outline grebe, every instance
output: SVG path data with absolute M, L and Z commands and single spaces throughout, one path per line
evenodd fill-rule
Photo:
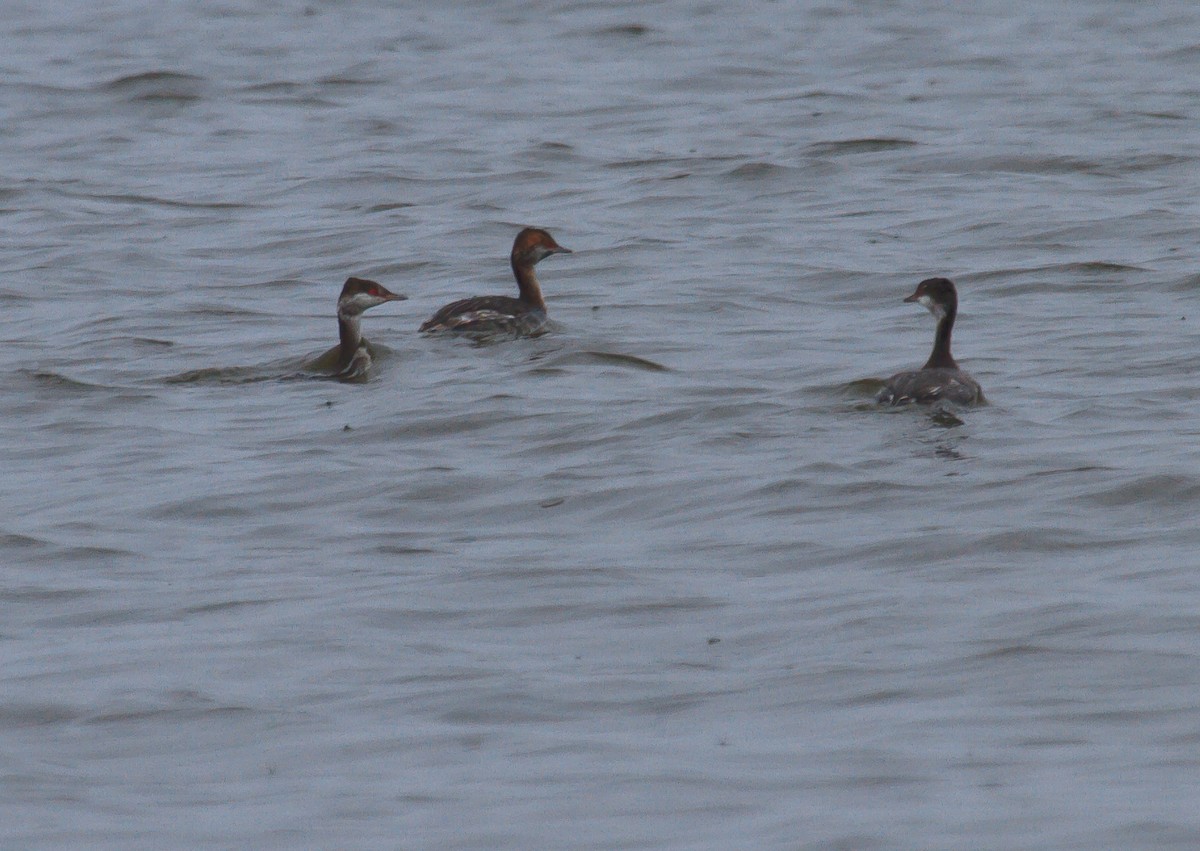
M 959 368 L 951 354 L 951 334 L 957 311 L 957 295 L 955 286 L 949 279 L 938 277 L 921 281 L 913 294 L 904 299 L 905 303 L 917 302 L 926 307 L 938 321 L 932 353 L 923 367 L 918 370 L 899 373 L 891 377 L 876 398 L 878 402 L 893 405 L 901 405 L 913 402 L 925 404 L 946 400 L 959 405 L 972 405 L 984 400 L 980 386 L 968 373 Z
M 519 336 L 535 336 L 544 332 L 547 319 L 546 306 L 533 267 L 545 257 L 559 253 L 572 253 L 569 249 L 560 246 L 548 232 L 542 229 L 526 227 L 515 238 L 511 254 L 511 264 L 519 291 L 519 297 L 499 296 L 474 297 L 456 301 L 443 307 L 420 327 L 420 332 L 454 332 L 483 337 L 504 335 Z
M 364 377 L 370 367 L 372 359 L 368 344 L 361 334 L 361 316 L 366 310 L 389 301 L 405 300 L 408 296 L 393 293 L 376 282 L 361 278 L 351 277 L 346 280 L 337 303 L 337 312 L 340 342 L 336 352 L 337 356 L 333 371 L 336 378 L 353 379 Z

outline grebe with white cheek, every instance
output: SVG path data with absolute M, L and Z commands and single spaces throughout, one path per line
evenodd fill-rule
M 920 303 L 928 309 L 938 321 L 932 353 L 924 366 L 917 370 L 898 373 L 890 378 L 876 398 L 879 403 L 901 405 L 910 403 L 929 404 L 944 400 L 963 406 L 972 405 L 983 401 L 983 394 L 979 384 L 966 372 L 959 367 L 951 353 L 951 335 L 957 312 L 957 294 L 955 286 L 949 279 L 938 277 L 921 281 L 913 294 L 903 301 Z
M 393 293 L 374 281 L 351 276 L 345 283 L 337 303 L 337 314 L 339 330 L 339 345 L 336 351 L 337 356 L 333 371 L 335 376 L 342 379 L 356 379 L 364 377 L 371 367 L 372 358 L 368 343 L 361 335 L 361 316 L 366 310 L 389 301 L 405 300 L 408 296 Z

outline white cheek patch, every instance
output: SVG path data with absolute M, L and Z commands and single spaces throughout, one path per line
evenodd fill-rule
M 924 294 L 919 297 L 918 302 L 929 310 L 936 318 L 941 319 L 945 314 L 943 307 L 932 299 L 928 294 Z
M 359 309 L 364 311 L 370 308 L 383 303 L 388 299 L 384 299 L 365 293 L 359 293 L 354 298 L 354 303 Z
M 384 299 L 364 293 L 357 293 L 350 297 L 340 299 L 338 303 L 339 314 L 345 314 L 351 316 L 358 316 L 370 308 L 386 302 L 389 299 Z

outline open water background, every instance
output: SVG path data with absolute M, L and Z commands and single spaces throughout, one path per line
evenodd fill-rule
M 1197 219 L 1200 194 L 1200 5 L 1187 2 L 775 2 L 451 2 L 4 3 L 0 19 L 0 847 L 18 849 L 577 849 L 1200 848 L 1200 327 Z M 522 224 L 542 224 L 575 252 L 539 266 L 556 333 L 490 347 L 418 337 L 416 325 L 447 300 L 513 289 L 506 253 Z M 932 273 L 956 279 L 962 303 L 954 350 L 992 402 L 955 420 L 871 406 L 876 380 L 925 360 L 934 322 L 901 299 Z M 287 377 L 336 340 L 333 301 L 347 274 L 370 276 L 411 298 L 367 314 L 366 335 L 385 350 L 369 383 L 352 385 Z

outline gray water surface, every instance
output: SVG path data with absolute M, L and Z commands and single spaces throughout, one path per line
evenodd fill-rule
M 0 847 L 28 849 L 649 849 L 1200 848 L 1200 551 L 1199 386 L 1200 8 L 1191 2 L 901 3 L 453 3 L 445 6 L 229 0 L 219 4 L 6 4 L 0 65 L 0 430 L 4 472 L 0 506 Z M 524 224 L 543 225 L 574 252 L 538 266 L 555 332 L 542 338 L 488 346 L 418 336 L 416 326 L 447 300 L 514 290 L 506 255 Z M 982 384 L 991 404 L 951 418 L 872 405 L 879 380 L 926 359 L 934 322 L 902 297 L 932 274 L 953 277 L 961 295 L 954 353 Z M 367 276 L 410 298 L 367 313 L 363 328 L 382 353 L 365 385 L 296 378 L 306 361 L 335 343 L 334 300 L 347 275 Z

